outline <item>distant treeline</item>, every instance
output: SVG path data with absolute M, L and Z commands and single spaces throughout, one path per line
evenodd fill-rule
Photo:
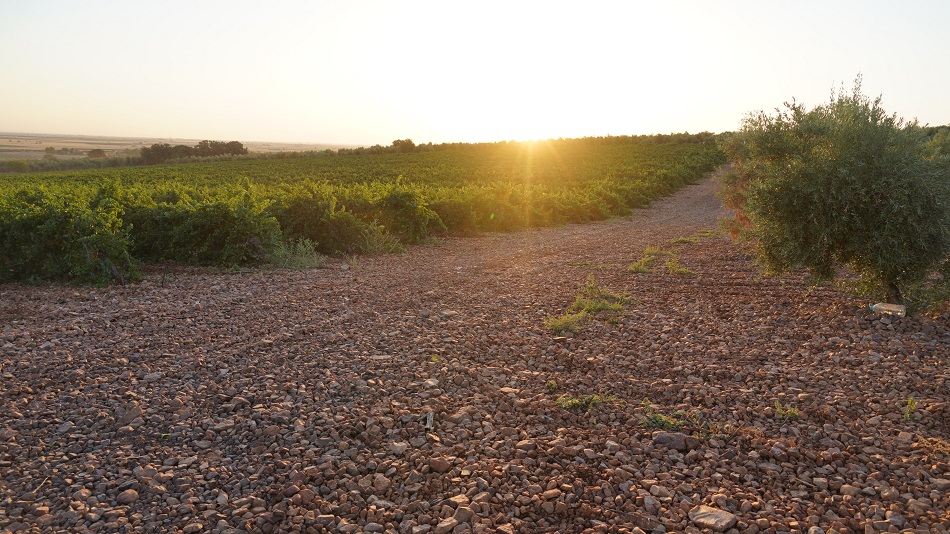
M 237 156 L 252 157 L 242 143 L 237 141 L 228 142 L 204 140 L 193 146 L 159 143 L 135 150 L 139 155 L 129 155 L 129 150 L 124 151 L 126 155 L 116 155 L 109 158 L 104 150 L 94 149 L 87 152 L 87 158 L 60 160 L 54 157 L 57 153 L 75 155 L 77 151 L 73 149 L 57 149 L 50 147 L 45 148 L 46 156 L 43 160 L 14 160 L 0 161 L 0 172 L 22 173 L 27 172 L 50 172 L 66 170 L 76 170 L 97 169 L 176 162 L 227 159 Z
M 707 132 L 692 134 L 688 133 L 681 133 L 643 135 L 603 136 L 591 137 L 546 139 L 545 143 L 570 142 L 574 144 L 601 145 L 631 144 L 702 143 L 714 139 L 718 134 Z M 459 142 L 434 144 L 430 142 L 425 144 L 416 144 L 410 139 L 394 140 L 391 146 L 374 145 L 370 147 L 342 148 L 335 152 L 339 155 L 400 153 L 421 152 L 445 150 L 472 149 L 476 150 L 484 147 L 513 144 L 532 143 L 531 141 L 507 141 L 480 143 L 465 143 Z M 313 155 L 312 151 L 306 155 Z
M 62 160 L 50 159 L 30 161 L 20 160 L 0 161 L 0 172 L 51 172 L 65 170 L 96 169 L 169 163 L 190 163 L 204 161 L 224 161 L 250 159 L 281 159 L 314 157 L 318 155 L 331 156 L 425 152 L 444 150 L 478 150 L 488 147 L 531 142 L 513 141 L 504 141 L 489 143 L 434 143 L 417 144 L 408 138 L 395 140 L 390 146 L 374 145 L 369 147 L 343 148 L 336 150 L 266 153 L 251 153 L 241 142 L 235 141 L 228 142 L 204 140 L 194 146 L 157 143 L 140 149 L 140 156 L 130 155 L 107 157 L 103 153 L 80 159 Z M 697 134 L 681 133 L 646 135 L 586 137 L 573 139 L 547 139 L 547 143 L 567 142 L 593 145 L 691 143 L 702 143 L 715 138 L 717 134 L 702 132 Z M 46 148 L 47 154 L 56 152 Z
M 142 147 L 140 156 L 144 164 L 157 164 L 167 162 L 171 160 L 195 157 L 209 157 L 225 155 L 242 155 L 248 153 L 248 149 L 244 147 L 242 143 L 235 141 L 227 142 L 203 140 L 194 146 L 180 145 L 171 145 L 166 143 L 154 144 L 149 147 Z

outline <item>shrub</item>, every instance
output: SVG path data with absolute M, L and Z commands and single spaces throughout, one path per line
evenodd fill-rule
M 73 197 L 56 197 L 41 190 L 31 193 L 22 192 L 4 200 L 0 206 L 0 281 L 20 280 L 32 282 L 51 280 L 104 284 L 114 280 L 123 282 L 140 276 L 128 251 L 128 238 L 121 222 L 122 210 L 113 198 L 96 198 L 91 202 Z
M 273 210 L 285 235 L 293 239 L 307 239 L 314 243 L 318 251 L 325 254 L 353 253 L 358 252 L 367 235 L 378 231 L 376 227 L 370 228 L 369 224 L 360 220 L 351 212 L 338 205 L 337 198 L 311 188 L 307 192 L 298 194 L 287 200 L 278 208 Z
M 442 222 L 438 214 L 430 209 L 418 191 L 402 188 L 397 184 L 377 203 L 385 227 L 404 242 L 413 243 L 418 242 L 429 236 L 436 228 L 445 231 L 446 227 Z
M 879 97 L 873 101 L 860 93 L 860 77 L 850 95 L 841 91 L 828 103 L 808 111 L 802 104 L 791 102 L 774 116 L 760 112 L 747 117 L 740 132 L 726 140 L 723 147 L 735 164 L 724 180 L 724 201 L 736 213 L 735 228 L 756 245 L 759 258 L 769 271 L 779 272 L 806 266 L 817 280 L 833 279 L 838 265 L 848 265 L 863 278 L 875 281 L 879 295 L 899 304 L 903 301 L 900 288 L 920 282 L 950 257 L 950 175 L 945 167 L 923 157 L 924 138 L 915 123 L 907 124 L 882 109 Z

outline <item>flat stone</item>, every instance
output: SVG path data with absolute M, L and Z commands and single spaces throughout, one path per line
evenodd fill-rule
M 123 414 L 119 419 L 118 422 L 121 425 L 125 425 L 142 416 L 143 412 L 141 408 L 137 406 L 134 406 Z
M 446 534 L 450 532 L 457 526 L 461 523 L 453 517 L 451 517 L 443 520 L 436 526 L 432 532 L 435 534 Z
M 139 495 L 137 491 L 133 489 L 127 489 L 120 493 L 116 498 L 116 502 L 120 504 L 130 504 L 134 502 L 138 499 Z
M 446 458 L 442 457 L 438 457 L 429 459 L 429 465 L 432 470 L 439 473 L 443 473 L 447 471 L 451 468 L 451 464 Z
M 474 511 L 468 506 L 459 506 L 456 510 L 453 516 L 459 523 L 466 523 L 470 522 L 474 515 Z
M 537 445 L 533 440 L 521 440 L 516 445 L 516 449 L 527 451 L 532 451 L 536 449 Z
M 336 516 L 328 514 L 318 515 L 315 519 L 316 523 L 326 527 L 336 524 Z
M 738 520 L 736 516 L 732 513 L 708 506 L 704 505 L 699 505 L 690 510 L 688 514 L 689 519 L 697 526 L 701 528 L 708 528 L 718 532 L 722 532 L 734 526 Z
M 861 491 L 861 489 L 857 487 L 852 485 L 845 484 L 840 487 L 839 492 L 843 495 L 848 495 L 853 496 L 859 494 Z
M 686 436 L 684 433 L 659 431 L 653 434 L 653 443 L 659 446 L 663 446 L 669 449 L 680 451 L 687 451 Z

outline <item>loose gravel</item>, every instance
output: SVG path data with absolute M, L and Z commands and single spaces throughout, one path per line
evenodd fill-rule
M 218 274 L 180 269 L 154 272 L 134 286 L 100 288 L 0 286 L 0 532 L 377 532 L 422 533 L 504 532 L 948 532 L 950 512 L 950 316 L 900 318 L 870 313 L 865 303 L 827 287 L 809 288 L 803 276 L 760 277 L 746 251 L 720 236 L 670 242 L 714 227 L 719 208 L 710 179 L 622 220 L 455 240 L 395 255 L 332 261 L 322 270 Z M 629 297 L 622 312 L 595 317 L 574 335 L 554 335 L 544 320 L 565 313 L 592 274 L 597 284 Z M 668 251 L 647 274 L 627 271 L 650 244 Z M 691 273 L 671 274 L 663 262 L 672 258 Z

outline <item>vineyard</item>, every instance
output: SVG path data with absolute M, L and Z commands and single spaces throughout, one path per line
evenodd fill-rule
M 11 174 L 0 176 L 0 281 L 59 281 L 105 283 L 138 278 L 137 265 L 164 262 L 232 267 L 272 262 L 276 253 L 297 247 L 323 254 L 385 253 L 439 234 L 467 235 L 604 219 L 625 214 L 698 179 L 725 159 L 711 139 L 658 139 L 641 137 L 439 146 L 435 149 L 412 152 L 317 154 L 304 157 L 247 159 L 36 174 Z

